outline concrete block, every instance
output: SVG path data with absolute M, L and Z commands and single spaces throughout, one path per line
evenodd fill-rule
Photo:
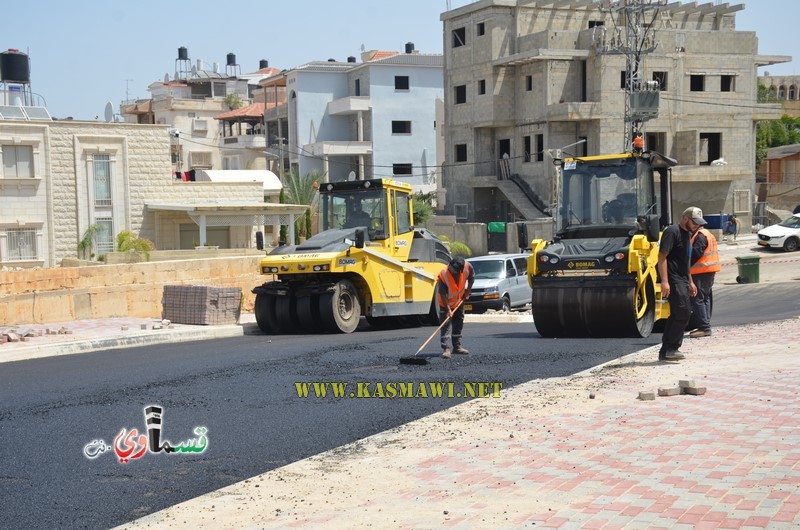
M 695 381 L 693 380 L 680 380 L 679 383 L 679 387 L 682 389 L 688 387 L 692 387 L 696 386 Z
M 643 401 L 654 400 L 655 400 L 655 393 L 651 391 L 640 391 L 639 394 L 638 399 Z
M 658 388 L 658 396 L 662 397 L 666 397 L 680 395 L 681 391 L 681 387 L 671 387 L 667 388 Z
M 706 387 L 698 387 L 694 386 L 692 387 L 687 387 L 683 388 L 683 393 L 689 395 L 697 395 L 695 396 L 704 395 L 706 392 Z

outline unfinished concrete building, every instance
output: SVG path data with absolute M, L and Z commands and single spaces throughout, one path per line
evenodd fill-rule
M 623 152 L 629 129 L 625 121 L 626 56 L 618 52 L 625 38 L 625 19 L 619 2 L 580 0 L 483 0 L 443 13 L 445 49 L 445 212 L 461 221 L 510 221 L 546 217 L 553 198 L 551 186 L 555 171 L 550 151 L 584 141 L 564 151 L 577 156 Z M 736 15 L 745 5 L 652 2 L 644 27 L 646 44 L 654 49 L 642 61 L 640 75 L 660 95 L 659 116 L 644 123 L 645 149 L 656 150 L 679 160 L 673 171 L 673 214 L 691 203 L 710 213 L 733 212 L 745 218 L 750 214 L 755 178 L 755 122 L 780 117 L 780 105 L 757 103 L 757 67 L 789 61 L 789 56 L 759 56 L 756 33 L 736 30 Z

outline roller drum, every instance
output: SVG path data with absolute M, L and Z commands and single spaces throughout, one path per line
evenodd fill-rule
M 637 319 L 636 302 L 636 277 L 617 278 L 602 277 L 592 278 L 537 277 L 533 279 L 532 300 L 532 311 L 536 328 L 543 337 L 647 337 L 652 329 L 653 309 L 651 297 L 645 295 L 644 300 L 639 302 L 649 304 L 642 319 Z

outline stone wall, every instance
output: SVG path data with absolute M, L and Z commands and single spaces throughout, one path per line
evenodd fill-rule
M 238 257 L 65 268 L 0 271 L 0 325 L 37 324 L 83 319 L 95 319 L 115 317 L 160 317 L 162 308 L 161 302 L 164 285 L 197 285 L 242 288 L 244 307 L 252 307 L 254 296 L 250 290 L 268 279 L 257 272 L 260 256 L 240 256 Z

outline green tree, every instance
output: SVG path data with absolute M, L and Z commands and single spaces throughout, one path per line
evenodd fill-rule
M 424 226 L 433 214 L 433 208 L 432 203 L 434 195 L 434 192 L 426 193 L 418 192 L 412 196 L 412 202 L 414 214 L 414 222 L 415 226 Z
M 232 93 L 225 96 L 224 101 L 231 110 L 235 110 L 240 108 L 244 105 L 242 99 L 237 93 Z
M 756 166 L 759 166 L 763 161 L 769 148 L 800 143 L 800 119 L 793 118 L 788 115 L 783 115 L 780 120 L 772 120 L 759 122 L 757 125 L 756 136 Z
M 316 170 L 312 171 L 301 177 L 298 171 L 294 168 L 284 181 L 284 187 L 288 201 L 293 204 L 307 205 L 309 208 L 304 216 L 296 221 L 295 228 L 295 243 L 299 243 L 299 237 L 303 236 L 307 238 L 311 236 L 311 219 L 317 210 L 319 197 L 318 190 L 318 184 L 322 176 L 320 172 Z
M 101 229 L 99 224 L 91 224 L 84 233 L 82 238 L 79 242 L 77 248 L 79 257 L 84 260 L 91 259 L 93 255 L 92 251 L 95 237 Z
M 287 226 L 281 224 L 279 234 L 279 242 L 285 244 L 287 241 Z M 286 189 L 282 188 L 279 195 L 279 204 L 286 204 L 285 190 Z

